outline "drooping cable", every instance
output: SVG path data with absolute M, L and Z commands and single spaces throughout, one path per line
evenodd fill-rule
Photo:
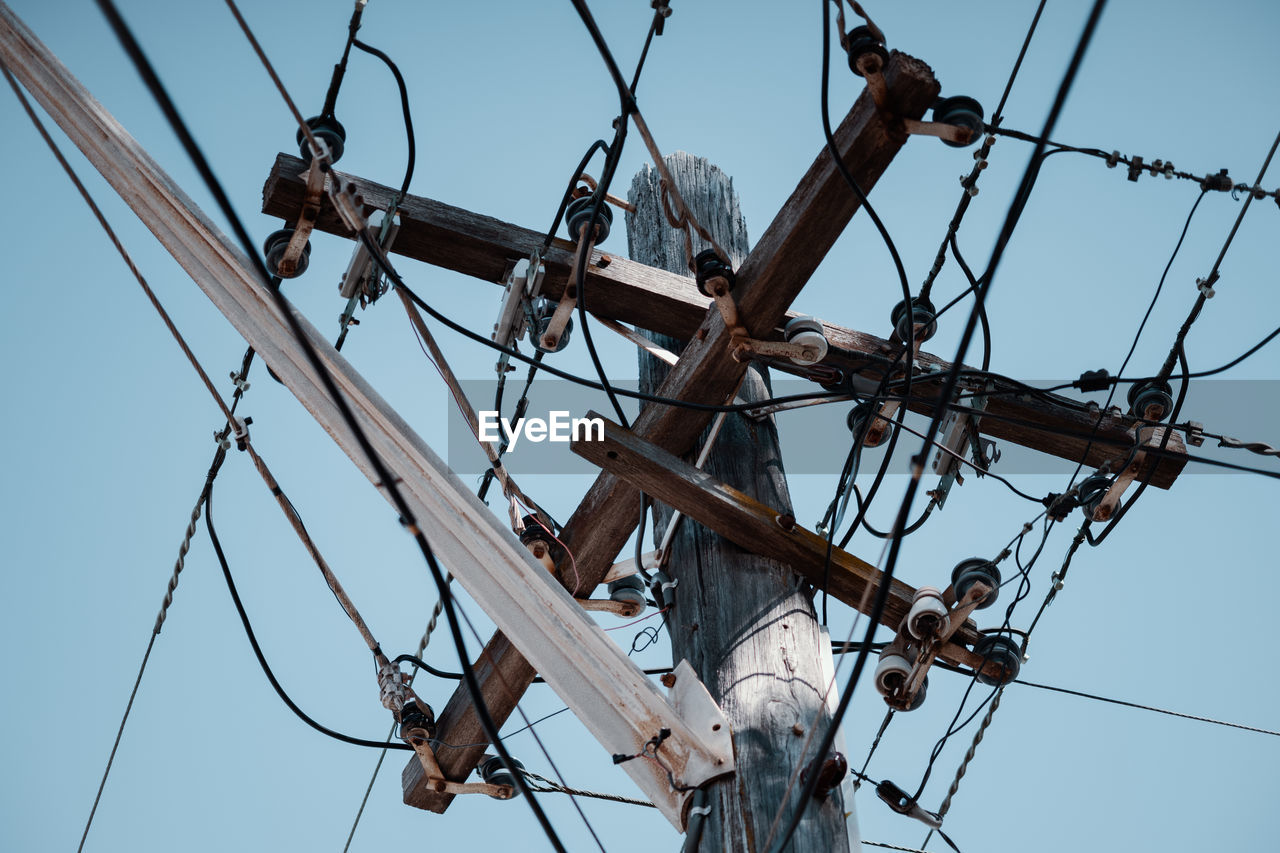
M 382 460 L 373 449 L 347 403 L 281 294 L 277 292 L 272 296 L 321 381 L 398 510 L 403 524 L 410 531 L 423 554 L 433 579 L 446 603 L 445 610 L 479 720 L 487 735 L 497 741 L 498 730 L 485 704 L 478 682 L 467 661 L 465 646 L 444 578 L 428 542 L 417 525 L 416 519 Z M 271 280 L 263 260 L 221 185 L 151 65 L 112 0 L 97 0 L 99 5 L 184 147 L 232 227 L 262 282 Z M 313 150 L 319 150 L 315 140 L 232 0 L 228 4 L 276 84 Z M 549 820 L 517 774 L 516 781 L 555 850 L 565 850 Z M 501 758 L 510 766 L 511 758 L 499 741 L 494 745 Z
M 386 53 L 357 39 L 353 39 L 352 44 L 359 49 L 379 59 L 388 67 L 394 78 L 398 88 L 407 140 L 407 163 L 399 194 L 392 204 L 399 205 L 407 195 L 414 171 L 416 158 L 416 142 L 406 84 L 403 76 L 398 67 Z
M 192 510 L 165 593 L 144 654 L 116 734 L 76 852 L 83 850 L 107 781 L 156 639 L 161 630 L 185 564 L 185 558 L 196 531 L 196 526 L 212 488 L 212 484 L 225 459 L 226 448 L 219 445 L 197 501 Z
M 1010 206 L 987 268 L 984 285 L 975 298 L 975 308 L 971 311 L 940 399 L 950 400 L 954 393 L 963 361 L 977 324 L 978 306 L 984 303 L 994 282 L 994 277 L 1013 230 L 1027 202 L 1035 176 L 1037 159 L 1044 144 L 1040 144 L 1025 171 L 1017 193 Z M 1056 124 L 1105 5 L 1105 0 L 1095 0 L 1047 117 L 1042 136 L 1048 138 Z M 816 753 L 820 756 L 830 749 L 840 721 L 846 713 L 867 656 L 865 647 L 859 654 L 849 681 Z M 902 539 L 896 538 L 891 541 L 883 579 L 879 585 L 865 642 L 870 642 L 884 607 Z M 786 829 L 770 850 L 779 853 L 785 849 L 799 824 L 818 783 L 818 774 L 810 774 Z M 923 459 L 919 455 L 913 459 L 913 475 L 908 485 L 895 526 L 898 530 L 904 527 L 923 472 Z M 932 441 L 941 422 L 943 409 L 939 406 L 926 431 L 925 448 Z M 828 8 L 823 0 L 824 15 Z
M 269 664 L 260 646 L 234 581 L 227 558 L 217 534 L 213 520 L 213 485 L 211 481 L 206 488 L 205 511 L 205 523 L 225 581 L 249 643 L 264 674 L 280 699 L 301 721 L 322 734 L 342 742 L 358 746 L 381 749 L 388 746 L 384 742 L 351 736 L 335 731 L 314 720 L 296 704 L 283 688 Z M 388 747 L 412 751 L 412 746 L 393 743 Z

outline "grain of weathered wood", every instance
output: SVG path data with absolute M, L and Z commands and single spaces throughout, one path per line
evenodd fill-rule
M 826 642 L 807 592 L 798 584 L 790 567 L 770 553 L 720 536 L 690 515 L 678 521 L 674 510 L 688 508 L 650 491 L 656 501 L 652 531 L 654 543 L 662 541 L 669 525 L 678 523 L 667 547 L 666 570 L 677 583 L 668 593 L 666 623 L 674 659 L 689 659 L 731 723 L 738 772 L 710 786 L 702 849 L 740 853 L 758 850 L 780 802 L 784 802 L 792 768 L 806 763 L 805 742 L 794 735 L 793 726 L 827 725 L 830 718 L 824 702 L 822 647 Z M 714 442 L 708 451 L 689 450 L 688 460 L 705 457 L 704 468 L 755 497 L 789 511 L 790 501 L 773 419 L 753 421 L 732 413 L 715 429 L 704 430 L 698 443 Z M 691 210 L 737 267 L 748 250 L 747 231 L 730 178 L 705 160 L 678 151 L 665 159 L 666 170 Z M 687 270 L 684 236 L 669 226 L 661 210 L 659 171 L 647 165 L 633 180 L 628 199 L 636 209 L 626 217 L 630 257 L 670 271 Z M 850 849 L 844 811 L 854 807 L 837 795 L 808 809 L 790 848 L 798 853 L 831 853 Z M 639 356 L 641 391 L 653 392 L 661 386 L 672 365 L 643 351 Z M 737 396 L 750 402 L 770 397 L 766 372 L 748 369 Z M 604 467 L 614 442 L 597 443 L 592 460 Z M 683 344 L 666 336 L 652 335 L 658 345 L 678 352 Z M 663 451 L 663 456 L 684 470 L 694 470 L 692 465 Z M 609 469 L 636 484 L 625 472 Z M 705 246 L 696 238 L 694 252 Z
M 780 525 L 779 517 L 789 513 L 789 507 L 763 503 L 715 476 L 641 439 L 605 418 L 604 441 L 573 441 L 573 452 L 609 471 L 750 552 L 764 555 L 786 564 L 815 586 L 823 585 L 827 540 L 789 520 L 787 530 Z M 833 548 L 827 590 L 836 598 L 854 608 L 868 610 L 883 573 L 871 565 L 839 548 Z M 911 607 L 915 589 L 896 578 L 891 581 L 889 598 L 880 622 L 895 631 Z M 966 649 L 953 645 L 943 649 L 941 657 L 956 664 L 974 668 L 981 660 Z M 957 629 L 956 640 L 972 647 L 979 637 L 971 624 Z
M 788 306 L 856 210 L 824 147 L 742 268 L 736 294 L 753 313 L 749 328 L 767 328 L 779 324 Z M 638 523 L 640 492 L 605 471 L 601 473 L 567 523 L 561 539 L 573 554 L 584 584 L 595 585 L 604 576 Z M 661 387 L 661 396 L 706 403 L 722 403 L 734 392 L 746 368 L 729 357 L 728 338 L 717 312 L 709 313 L 692 337 L 696 338 Z M 872 188 L 905 137 L 888 127 L 864 91 L 834 134 L 848 168 L 866 190 Z M 637 434 L 668 450 L 682 454 L 694 443 L 710 416 L 666 406 L 647 405 L 633 426 Z M 515 707 L 511 692 L 522 693 L 533 673 L 499 633 L 486 647 L 497 667 L 484 682 L 484 695 L 500 725 Z M 919 118 L 932 103 L 939 89 L 930 69 L 917 59 L 894 53 L 885 75 L 904 113 Z M 468 700 L 456 692 L 438 721 L 441 739 L 461 743 L 475 725 Z M 406 777 L 405 802 L 434 810 L 443 810 L 449 802 Z M 439 758 L 450 779 L 471 771 L 478 757 L 451 750 Z M 792 261 L 785 269 L 769 258 L 751 259 L 762 252 L 778 252 Z M 584 299 L 594 309 L 593 294 L 589 275 Z M 463 247 L 463 253 L 482 254 L 476 242 Z M 492 263 L 490 281 L 503 274 Z M 655 272 L 668 280 L 676 277 Z

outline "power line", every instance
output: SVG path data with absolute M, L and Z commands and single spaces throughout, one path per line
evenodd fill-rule
M 1143 710 L 1204 723 L 1232 728 L 1266 735 L 1280 737 L 1280 731 L 1256 727 L 1157 707 L 1140 703 L 1106 697 L 1086 692 L 1018 679 L 1014 683 L 1040 689 L 1111 704 Z
M 161 630 L 185 564 L 185 558 L 195 533 L 202 509 L 211 493 L 213 482 L 225 459 L 226 448 L 219 444 L 197 501 L 191 512 L 189 521 L 180 544 L 174 568 L 170 578 L 140 666 L 132 688 L 77 849 L 78 853 L 83 850 L 116 755 L 128 719 L 156 639 Z
M 1044 145 L 1040 143 L 1025 172 L 1018 191 L 1010 207 L 987 268 L 984 285 L 977 294 L 943 390 L 942 399 L 949 400 L 954 393 L 964 356 L 975 329 L 979 307 L 983 305 L 992 285 L 998 265 L 1034 183 L 1037 157 Z M 1091 11 L 1048 114 L 1042 136 L 1047 137 L 1052 133 L 1104 7 L 1106 0 L 1095 0 Z M 913 460 L 911 477 L 893 529 L 904 528 L 923 470 L 923 457 L 941 422 L 942 408 L 935 412 L 926 433 L 925 450 Z M 846 713 L 867 656 L 865 647 L 859 654 L 849 681 L 817 751 L 820 756 L 830 749 L 840 721 Z M 887 559 L 872 611 L 865 641 L 869 643 L 887 599 L 888 590 L 903 539 L 899 537 L 891 540 Z M 776 845 L 769 848 L 774 853 L 779 853 L 787 847 L 818 784 L 818 773 L 807 780 L 791 819 Z M 823 0 L 824 16 L 829 16 L 828 4 Z
M 328 371 L 303 333 L 299 322 L 280 293 L 272 293 L 277 308 L 282 314 L 343 419 L 348 425 L 400 514 L 402 522 L 413 536 L 422 553 L 443 600 L 460 661 L 465 669 L 466 683 L 475 703 L 477 716 L 489 736 L 496 740 L 499 733 L 485 705 L 478 682 L 468 666 L 464 644 L 446 583 L 429 544 L 417 525 L 416 518 L 384 463 L 374 450 Z M 263 261 L 221 185 L 136 40 L 112 0 L 98 0 L 99 5 L 187 152 L 235 232 L 262 282 L 268 283 L 270 278 Z M 234 4 L 228 0 L 228 4 L 279 88 L 314 151 L 320 150 L 309 128 L 298 113 Z M 516 777 L 517 787 L 527 794 L 527 801 L 554 848 L 563 852 L 563 846 L 546 816 L 521 779 Z M 494 746 L 509 766 L 511 759 L 500 742 Z

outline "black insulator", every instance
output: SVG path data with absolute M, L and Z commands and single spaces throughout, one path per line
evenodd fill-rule
M 1010 636 L 998 634 L 989 634 L 982 637 L 974 647 L 974 653 L 985 659 L 986 663 L 976 676 L 979 681 L 992 686 L 1010 683 L 1017 678 L 1020 668 L 1023 654 L 1021 645 Z M 993 666 L 999 670 L 996 674 L 990 673 Z
M 935 122 L 968 128 L 972 132 L 967 142 L 957 142 L 943 140 L 946 145 L 953 147 L 966 147 L 977 142 L 985 130 L 983 109 L 977 100 L 967 96 L 954 96 L 943 99 L 934 107 L 933 118 Z
M 639 605 L 642 610 L 647 603 L 645 593 L 646 587 L 643 579 L 638 575 L 630 575 L 608 583 L 609 598 L 616 602 Z
M 1094 512 L 1111 486 L 1112 478 L 1105 474 L 1095 473 L 1081 481 L 1078 488 L 1079 504 L 1087 518 L 1092 518 Z
M 813 796 L 820 801 L 825 800 L 835 788 L 839 786 L 848 773 L 848 765 L 847 760 L 841 752 L 831 751 L 823 758 L 816 758 L 807 765 L 801 776 L 802 783 L 807 783 L 809 776 L 816 773 L 817 778 Z
M 424 732 L 427 739 L 432 739 L 436 736 L 437 730 L 433 709 L 425 703 L 420 706 L 416 700 L 409 700 L 403 707 L 400 714 L 400 721 L 399 734 L 400 738 L 407 741 L 420 738 Z
M 309 257 L 311 250 L 309 239 L 305 244 L 296 264 L 294 271 L 287 276 L 279 271 L 279 265 L 295 232 L 291 227 L 274 231 L 264 242 L 263 249 L 267 270 L 272 275 L 284 278 L 294 278 L 304 274 L 309 264 Z
M 1166 381 L 1157 381 L 1137 383 L 1130 387 L 1127 398 L 1130 406 L 1130 414 L 1143 420 L 1159 422 L 1169 415 L 1173 407 L 1172 386 Z
M 863 76 L 862 72 L 858 67 L 858 60 L 867 55 L 874 55 L 879 57 L 881 66 L 888 61 L 889 55 L 883 43 L 873 35 L 869 27 L 863 25 L 855 28 L 847 34 L 849 68 L 858 76 Z
M 877 409 L 867 402 L 857 404 L 847 415 L 847 426 L 856 441 L 863 441 L 865 447 L 878 447 L 888 440 L 890 431 L 888 428 L 884 429 L 877 440 L 871 444 L 866 444 L 865 439 L 871 420 L 875 416 Z
M 983 582 L 992 589 L 984 600 L 977 604 L 977 609 L 984 609 L 992 605 L 997 600 L 1001 577 L 999 569 L 993 562 L 983 558 L 971 558 L 962 561 L 953 568 L 951 578 L 956 600 L 962 599 L 976 582 Z
M 550 531 L 539 522 L 534 515 L 530 514 L 524 516 L 522 520 L 525 527 L 519 535 L 520 542 L 527 547 L 534 542 L 541 542 L 545 544 L 553 561 L 558 563 L 562 554 L 562 548 Z
M 540 297 L 534 300 L 532 310 L 532 318 L 533 322 L 529 324 L 529 333 L 530 343 L 539 351 L 546 353 L 560 352 L 568 345 L 571 335 L 573 324 L 572 318 L 569 319 L 554 348 L 548 348 L 542 345 L 542 339 L 550 325 L 551 319 L 557 305 L 544 297 Z
M 566 207 L 565 220 L 571 240 L 576 243 L 579 238 L 582 227 L 589 224 L 596 201 L 595 196 L 586 196 L 571 200 Z M 612 222 L 612 211 L 609 205 L 601 202 L 599 214 L 596 220 L 596 232 L 595 243 L 602 243 L 609 235 Z
M 487 756 L 478 767 L 478 771 L 484 781 L 489 784 L 510 786 L 513 790 L 513 796 L 519 796 L 520 788 L 516 785 L 514 771 L 523 774 L 525 770 L 524 766 L 519 760 L 512 758 L 510 767 L 504 763 L 500 756 Z
M 561 352 L 568 344 L 573 326 L 572 319 L 568 320 L 554 347 L 548 348 L 542 344 L 542 339 L 550 326 L 552 317 L 547 316 L 538 320 L 534 331 L 533 344 L 537 350 L 547 353 Z
M 933 337 L 937 330 L 935 321 L 936 311 L 929 299 L 917 298 L 911 300 L 909 312 L 905 301 L 899 301 L 891 313 L 891 322 L 899 338 L 904 342 L 908 341 L 912 326 L 923 326 L 915 335 L 916 344 L 925 341 Z
M 332 116 L 316 116 L 307 120 L 307 124 L 313 135 L 324 142 L 330 150 L 330 162 L 335 163 L 340 159 L 344 151 L 346 133 L 342 124 Z M 305 133 L 300 127 L 296 136 L 299 147 L 301 159 L 309 163 L 313 157 Z
M 713 249 L 705 249 L 697 254 L 691 264 L 699 291 L 706 296 L 713 296 L 708 287 L 708 283 L 712 278 L 721 277 L 725 279 L 731 292 L 736 284 L 736 278 L 732 267 L 720 258 Z

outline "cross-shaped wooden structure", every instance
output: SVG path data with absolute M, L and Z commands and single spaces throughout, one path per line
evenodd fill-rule
M 808 580 L 821 581 L 826 541 L 788 522 L 785 531 L 769 508 L 755 505 L 690 470 L 677 457 L 690 449 L 711 415 L 648 403 L 629 432 L 611 428 L 604 443 L 583 443 L 574 448 L 604 469 L 566 525 L 563 536 L 585 585 L 598 585 L 635 528 L 638 487 L 751 550 L 784 560 Z M 664 397 L 717 405 L 730 397 L 746 367 L 730 356 L 729 333 L 714 306 L 686 278 L 598 251 L 592 254 L 584 287 L 593 314 L 690 341 L 660 392 Z M 737 300 L 741 316 L 753 338 L 778 339 L 790 305 L 860 205 L 823 148 L 738 272 Z M 996 381 L 978 430 L 988 435 L 1091 466 L 1124 461 L 1134 442 L 1134 420 L 1115 412 L 1099 413 L 1066 398 L 1022 393 Z M 409 196 L 398 205 L 401 225 L 394 252 L 491 282 L 502 282 L 511 265 L 541 244 L 542 234 L 433 200 Z M 871 189 L 908 136 L 901 119 L 919 119 L 936 98 L 939 87 L 926 64 L 896 51 L 884 71 L 894 112 L 878 110 L 869 90 L 860 96 L 834 135 L 847 167 L 865 190 Z M 536 672 L 505 636 L 497 632 L 475 663 L 490 709 L 500 722 L 512 712 L 519 692 L 530 684 Z M 894 349 L 889 340 L 825 323 L 830 350 L 825 362 L 848 372 L 867 369 Z M 283 153 L 278 157 L 264 188 L 263 213 L 295 219 L 305 199 L 305 163 Z M 859 558 L 835 548 L 829 592 L 855 608 L 880 574 Z M 440 738 L 446 742 L 475 743 L 484 740 L 468 694 L 460 687 L 440 715 Z M 547 254 L 543 294 L 559 300 L 568 279 L 574 246 L 558 239 Z M 452 797 L 429 790 L 415 761 L 404 772 L 405 803 L 437 811 L 446 809 Z M 464 778 L 482 756 L 483 747 L 449 750 L 440 760 L 450 778 Z M 914 589 L 895 579 L 882 623 L 896 628 L 910 606 Z M 982 664 L 969 648 L 978 637 L 966 626 L 940 656 L 971 668 Z M 352 178 L 367 210 L 388 208 L 396 192 L 392 188 Z M 1186 460 L 1165 458 L 1149 472 L 1151 484 L 1168 489 Z M 909 409 L 932 414 L 937 384 L 918 382 Z M 353 234 L 332 210 L 322 210 L 314 227 L 350 238 Z M 946 370 L 948 362 L 923 352 L 917 359 L 922 370 Z M 1182 448 L 1175 435 L 1170 449 Z
M 661 772 L 640 761 L 625 766 L 671 821 L 683 827 L 689 791 L 668 786 L 673 768 L 695 786 L 728 772 L 734 760 L 717 709 L 685 667 L 668 704 L 530 556 L 516 549 L 509 535 L 324 339 L 303 320 L 302 332 L 354 412 L 351 423 L 339 417 L 333 401 L 248 262 L 17 18 L 0 3 L 0 57 L 224 313 L 368 475 L 368 460 L 352 450 L 353 425 L 368 433 L 376 452 L 402 473 L 408 505 L 436 531 L 444 557 L 462 562 L 488 592 L 495 620 L 523 638 L 523 652 L 501 632 L 490 639 L 475 666 L 485 701 L 500 726 L 535 676 L 535 665 L 561 693 L 591 692 L 582 720 L 602 742 L 637 744 L 637 731 L 662 725 L 670 740 Z M 575 556 L 581 584 L 589 589 L 601 582 L 634 529 L 641 488 L 747 548 L 784 562 L 813 582 L 821 577 L 826 545 L 820 538 L 681 462 L 711 415 L 650 403 L 629 431 L 610 427 L 604 441 L 576 448 L 605 468 L 566 525 L 562 539 Z M 730 332 L 719 313 L 682 277 L 595 251 L 583 287 L 596 314 L 690 340 L 658 393 L 664 398 L 720 404 L 733 394 L 747 366 L 730 355 Z M 859 207 L 824 148 L 739 270 L 735 301 L 742 322 L 753 339 L 776 339 L 789 306 Z M 396 252 L 494 282 L 542 241 L 539 234 L 426 199 L 402 199 Z M 1126 459 L 1133 443 L 1132 419 L 1092 413 L 1064 398 L 991 394 L 980 431 L 1075 461 L 1086 452 L 1089 466 Z M 940 89 L 927 65 L 895 52 L 884 69 L 885 88 L 861 95 L 835 134 L 843 162 L 862 187 L 870 190 L 907 138 L 907 127 L 931 106 Z M 340 216 L 298 159 L 280 155 L 266 184 L 263 212 L 295 221 L 306 208 L 315 228 L 350 237 L 352 216 Z M 894 345 L 870 335 L 827 325 L 828 363 L 851 373 L 881 364 Z M 882 579 L 876 568 L 836 548 L 831 559 L 830 592 L 855 608 Z M 437 737 L 448 744 L 485 741 L 468 692 L 459 689 L 441 713 Z M 404 771 L 406 803 L 442 812 L 453 796 L 424 778 L 423 762 L 415 760 Z M 572 247 L 558 240 L 546 256 L 545 295 L 557 299 L 565 287 Z M 437 768 L 452 781 L 467 778 L 484 747 L 466 747 L 442 752 Z M 971 649 L 977 633 L 962 625 L 938 656 L 972 669 L 983 665 Z M 898 626 L 916 590 L 894 580 L 882 622 Z M 363 214 L 389 207 L 394 190 L 352 178 L 364 202 Z M 1168 488 L 1186 460 L 1165 457 L 1144 473 L 1151 483 Z M 909 407 L 927 413 L 935 407 L 922 380 Z M 921 353 L 921 365 L 946 368 L 944 361 Z

